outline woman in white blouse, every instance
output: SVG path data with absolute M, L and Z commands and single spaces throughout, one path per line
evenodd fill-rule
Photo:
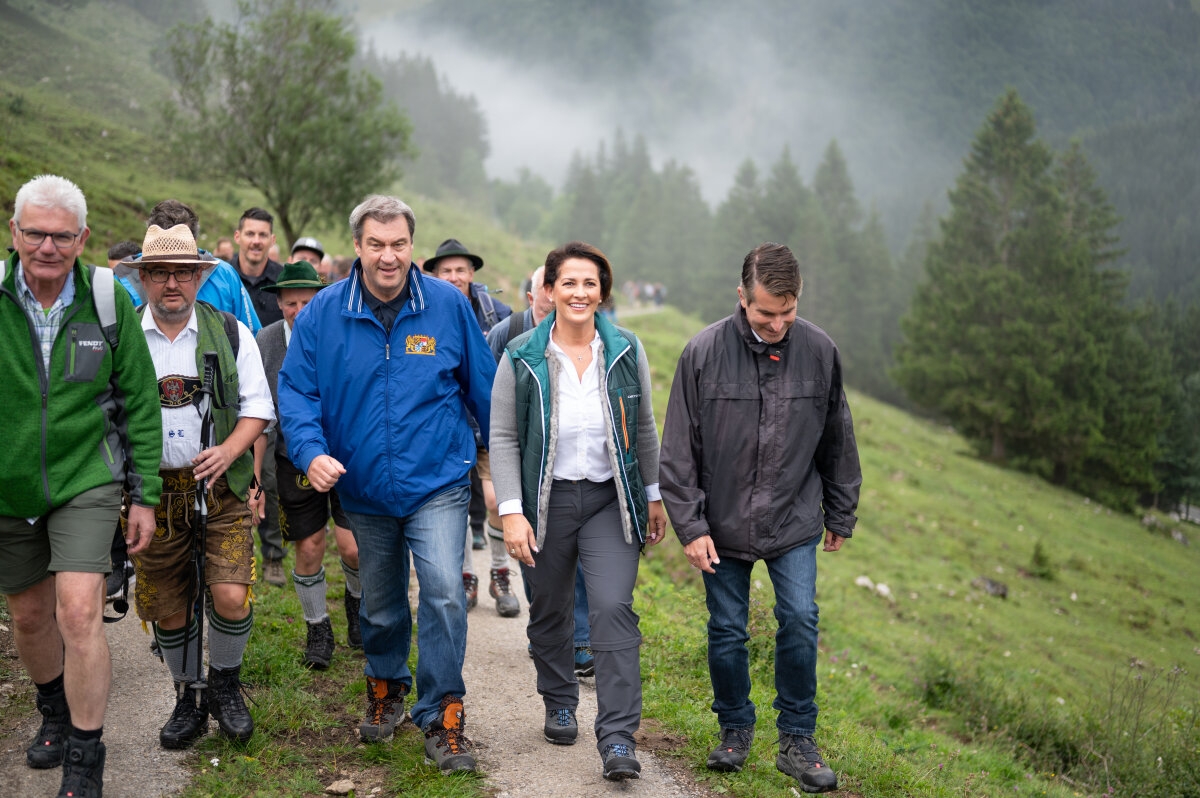
M 543 289 L 556 308 L 539 326 L 511 341 L 499 366 L 493 387 L 490 446 L 493 477 L 507 548 L 521 563 L 532 590 L 528 632 L 546 713 L 544 733 L 549 743 L 573 745 L 577 736 L 578 684 L 573 671 L 573 593 L 577 558 L 581 563 L 587 587 L 598 704 L 595 728 L 605 779 L 637 778 L 640 770 L 633 738 L 641 717 L 640 634 L 632 597 L 641 549 L 661 541 L 667 524 L 658 489 L 658 441 L 651 400 L 650 373 L 643 348 L 635 336 L 598 315 L 599 306 L 611 293 L 614 278 L 606 256 L 591 245 L 574 241 L 551 252 L 546 258 Z

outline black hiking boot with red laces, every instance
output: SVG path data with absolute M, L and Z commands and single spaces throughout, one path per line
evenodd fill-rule
M 746 728 L 721 728 L 720 733 L 720 742 L 710 753 L 707 759 L 706 765 L 708 769 L 725 772 L 740 772 L 747 758 L 754 736 L 754 727 Z
M 42 716 L 42 722 L 36 735 L 26 750 L 27 763 L 30 768 L 45 769 L 57 767 L 62 764 L 66 740 L 71 730 L 69 710 L 64 690 L 60 691 L 45 698 L 39 693 L 36 698 L 37 709 Z
M 441 700 L 439 717 L 424 728 L 426 763 L 436 765 L 443 774 L 459 771 L 474 771 L 476 767 L 475 759 L 466 749 L 467 742 L 463 732 L 465 713 L 461 698 L 448 694 Z
M 359 727 L 360 739 L 366 743 L 386 741 L 391 738 L 396 726 L 401 722 L 404 712 L 404 699 L 409 689 L 404 683 L 396 680 L 378 679 L 367 676 L 367 697 L 368 703 L 366 717 Z
M 780 734 L 777 768 L 782 772 L 798 780 L 801 790 L 810 793 L 818 793 L 837 790 L 837 774 L 824 762 L 819 749 L 811 736 Z

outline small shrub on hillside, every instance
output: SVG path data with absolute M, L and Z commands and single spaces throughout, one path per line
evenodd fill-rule
M 1021 690 L 1007 673 L 993 672 L 980 665 L 967 666 L 935 653 L 924 658 L 917 681 L 920 697 L 929 707 L 953 712 L 963 723 L 962 733 L 969 738 L 1012 744 L 1014 753 L 1038 769 L 1069 775 L 1076 781 L 1113 794 L 1161 797 L 1200 796 L 1200 702 L 1192 695 L 1184 699 L 1180 692 L 1185 689 L 1184 670 L 1147 672 L 1136 659 L 1126 674 L 1114 673 L 1107 696 L 1081 718 L 1050 708 L 1046 694 Z
M 1056 578 L 1058 568 L 1051 560 L 1041 540 L 1036 541 L 1028 572 L 1033 577 L 1046 580 L 1052 580 Z
M 1086 725 L 1085 756 L 1079 774 L 1097 785 L 1120 792 L 1142 796 L 1200 796 L 1200 706 L 1193 695 L 1187 704 L 1182 704 L 1185 672 L 1179 668 L 1148 671 L 1135 659 L 1127 670 L 1113 672 L 1106 697 L 1093 710 Z

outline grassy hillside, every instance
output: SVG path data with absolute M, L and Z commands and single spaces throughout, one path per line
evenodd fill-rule
M 1118 755 L 1125 774 L 1138 773 L 1146 794 L 1175 795 L 1199 776 L 1193 763 L 1179 780 L 1153 792 L 1156 758 L 1197 752 L 1196 722 L 1200 621 L 1195 588 L 1200 582 L 1200 551 L 1078 495 L 979 461 L 953 432 L 852 392 L 850 398 L 865 473 L 856 536 L 836 555 L 820 554 L 818 600 L 823 612 L 819 667 L 821 726 L 830 760 L 844 771 L 844 787 L 864 795 L 1082 795 L 1079 771 L 1066 783 L 1061 768 L 1093 749 L 1098 756 Z M 703 584 L 673 539 L 652 550 L 644 565 L 637 607 L 643 618 L 646 713 L 688 740 L 679 751 L 691 763 L 701 763 L 715 731 L 705 660 Z M 711 779 L 740 796 L 786 786 L 768 754 L 774 737 L 770 664 L 773 648 L 772 589 L 764 566 L 757 568 L 751 624 L 760 761 L 754 773 Z M 670 312 L 626 320 L 643 337 L 655 367 L 655 408 L 661 418 L 676 353 L 698 323 Z M 1178 725 L 1176 732 L 1147 732 L 1147 721 L 1165 719 Z M 987 594 L 982 579 L 1007 585 L 1006 600 Z M 887 588 L 870 589 L 855 583 L 862 575 Z M 1194 526 L 1183 532 L 1200 542 Z

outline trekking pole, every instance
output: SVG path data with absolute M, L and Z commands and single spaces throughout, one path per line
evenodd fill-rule
M 197 639 L 196 662 L 197 682 L 193 685 L 198 688 L 203 686 L 202 659 L 205 597 L 206 545 L 208 512 L 207 495 L 210 480 L 206 477 L 198 481 L 195 502 L 195 526 L 192 553 L 193 570 L 197 587 L 197 595 L 188 601 L 185 620 L 185 634 L 183 660 L 185 664 L 188 656 L 188 635 L 194 611 L 197 619 L 199 634 Z M 214 422 L 212 413 L 215 388 L 220 369 L 217 353 L 209 351 L 203 354 L 203 377 L 201 389 L 197 396 L 198 411 L 201 417 L 200 450 L 205 452 L 212 444 Z

